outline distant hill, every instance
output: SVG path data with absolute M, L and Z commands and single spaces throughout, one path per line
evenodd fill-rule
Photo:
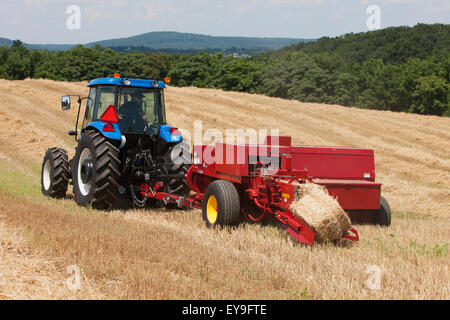
M 204 35 L 188 33 L 170 32 L 150 32 L 132 37 L 100 41 L 87 44 L 89 46 L 98 44 L 104 47 L 147 47 L 154 50 L 161 49 L 171 49 L 186 50 L 195 49 L 199 50 L 210 49 L 228 49 L 233 48 L 246 49 L 259 48 L 267 50 L 274 50 L 279 49 L 288 45 L 296 44 L 300 42 L 309 42 L 313 39 L 289 38 L 269 38 L 247 37 L 229 37 Z
M 418 58 L 423 59 L 437 52 L 450 52 L 450 25 L 446 24 L 418 24 L 413 27 L 391 27 L 375 31 L 354 34 L 350 33 L 335 38 L 325 37 L 318 39 L 317 41 L 304 44 L 302 43 L 285 47 L 279 51 L 269 52 L 268 55 L 279 55 L 287 52 L 300 51 L 310 54 L 323 54 L 323 53 L 340 55 L 346 62 L 353 63 L 360 63 L 374 58 L 378 58 L 389 64 L 403 63 L 409 58 Z
M 0 46 L 6 46 L 4 45 L 11 46 L 13 42 L 13 41 L 9 39 L 3 38 L 0 37 Z
M 44 50 L 57 51 L 68 50 L 72 49 L 75 45 L 69 44 L 24 44 L 28 49 L 37 50 Z
M 68 44 L 29 44 L 23 43 L 28 49 L 49 50 L 53 51 L 68 50 L 74 47 L 74 45 Z M 0 46 L 12 46 L 13 44 L 13 40 L 5 38 L 0 38 Z
M 153 52 L 158 51 L 174 53 L 196 53 L 203 50 L 212 52 L 223 51 L 237 52 L 242 54 L 247 53 L 252 54 L 264 52 L 271 50 L 277 50 L 289 45 L 296 44 L 300 42 L 306 42 L 315 41 L 312 39 L 290 38 L 269 38 L 247 37 L 229 37 L 204 35 L 188 33 L 172 32 L 151 32 L 131 37 L 105 40 L 85 44 L 88 48 L 96 45 L 100 45 L 105 48 L 109 48 L 121 52 L 134 51 Z M 70 49 L 75 46 L 71 44 L 27 44 L 23 44 L 30 49 L 35 49 L 57 51 Z M 0 45 L 12 45 L 12 41 L 4 38 L 0 38 Z

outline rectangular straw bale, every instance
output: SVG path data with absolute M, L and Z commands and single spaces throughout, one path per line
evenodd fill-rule
M 342 234 L 342 230 L 336 217 L 330 212 L 328 208 L 321 203 L 317 198 L 311 195 L 311 186 L 303 187 L 305 185 L 300 185 L 296 188 L 297 192 L 297 198 L 291 207 L 292 211 L 306 221 L 315 233 L 315 237 L 318 242 L 324 242 L 328 240 L 332 241 L 338 239 Z
M 351 221 L 346 212 L 342 208 L 336 199 L 329 195 L 326 187 L 310 183 L 308 183 L 303 186 L 307 189 L 307 193 L 314 197 L 320 203 L 322 207 L 327 208 L 328 211 L 336 217 L 340 225 L 342 231 L 348 231 L 351 227 Z

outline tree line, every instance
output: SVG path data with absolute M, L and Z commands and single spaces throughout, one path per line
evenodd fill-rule
M 112 76 L 116 71 L 127 77 L 160 78 L 170 75 L 175 86 L 192 86 L 263 94 L 275 97 L 311 102 L 337 104 L 362 108 L 408 112 L 444 116 L 450 116 L 450 36 L 444 39 L 450 30 L 450 25 L 419 25 L 413 28 L 401 27 L 330 39 L 325 37 L 316 42 L 286 47 L 280 50 L 257 55 L 248 59 L 232 58 L 221 53 L 176 54 L 133 51 L 129 53 L 122 53 L 96 46 L 92 48 L 77 46 L 70 50 L 60 52 L 29 50 L 18 40 L 10 47 L 0 47 L 0 78 L 12 79 L 43 78 L 61 81 L 79 81 Z M 374 46 L 367 38 L 374 40 L 382 50 L 371 51 L 363 46 Z M 396 36 L 396 29 L 404 38 Z M 414 42 L 418 43 L 414 51 L 412 47 Z
M 56 52 L 45 50 L 30 50 L 25 47 L 21 41 L 15 40 L 10 49 L 6 46 L 0 47 L 0 78 L 15 80 L 19 80 L 27 78 L 42 78 L 60 81 L 80 81 L 112 76 L 116 71 L 129 77 L 154 78 L 161 78 L 168 74 L 170 64 L 173 59 L 172 55 L 164 53 L 143 53 L 135 51 L 127 54 L 123 53 L 118 53 L 110 49 L 105 49 L 98 45 L 90 48 L 79 45 L 69 50 Z

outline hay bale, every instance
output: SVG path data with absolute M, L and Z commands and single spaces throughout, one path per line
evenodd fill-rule
M 308 189 L 308 193 L 312 196 L 316 198 L 319 203 L 324 207 L 332 214 L 335 216 L 339 223 L 340 227 L 342 231 L 346 231 L 350 230 L 351 226 L 351 221 L 346 212 L 342 208 L 336 199 L 330 196 L 327 191 L 326 187 L 314 184 L 308 183 L 306 185 Z
M 343 232 L 351 228 L 351 223 L 346 213 L 342 209 L 337 201 L 329 195 L 325 187 L 310 183 L 306 183 L 304 184 L 297 184 L 296 189 L 296 199 L 291 208 L 292 212 L 304 219 L 315 233 L 315 237 L 318 242 L 333 241 L 339 238 Z

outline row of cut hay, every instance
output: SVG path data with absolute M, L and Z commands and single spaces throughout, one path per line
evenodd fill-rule
M 312 183 L 296 184 L 296 199 L 292 205 L 291 209 L 293 213 L 304 219 L 315 233 L 315 240 L 319 242 L 334 241 L 341 237 L 343 233 L 351 228 L 351 222 L 348 216 L 335 199 L 329 195 L 327 189 L 323 186 Z

